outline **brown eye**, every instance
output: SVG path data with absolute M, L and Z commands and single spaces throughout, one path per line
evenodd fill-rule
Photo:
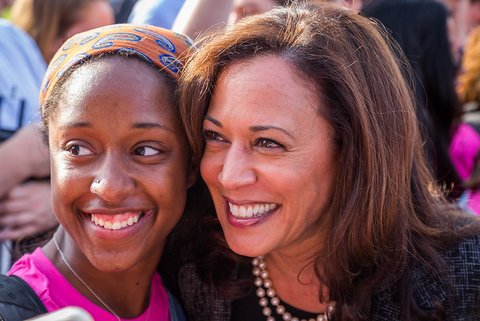
M 283 146 L 275 141 L 267 138 L 260 138 L 256 140 L 255 145 L 262 148 L 270 148 L 268 149 L 275 148 L 282 148 Z
M 94 153 L 89 149 L 87 148 L 77 144 L 72 144 L 67 148 L 67 152 L 74 156 L 84 156 L 91 155 Z
M 147 146 L 141 146 L 136 148 L 135 147 L 134 154 L 137 156 L 154 156 L 160 154 L 160 152 L 158 149 Z
M 222 142 L 226 140 L 216 132 L 208 130 L 205 130 L 204 132 L 204 136 L 206 141 L 217 141 Z

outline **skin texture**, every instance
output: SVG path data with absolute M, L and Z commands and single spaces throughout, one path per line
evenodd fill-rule
M 184 209 L 187 187 L 192 184 L 195 177 L 189 170 L 189 156 L 183 131 L 175 113 L 172 99 L 173 93 L 159 73 L 144 63 L 133 59 L 116 58 L 103 59 L 77 69 L 66 82 L 61 100 L 49 120 L 49 136 L 53 206 L 57 218 L 61 226 L 55 236 L 71 265 L 94 290 L 115 312 L 123 317 L 133 317 L 142 312 L 148 299 L 150 280 L 157 266 L 166 237 L 179 219 Z M 111 215 L 130 212 L 141 212 L 142 216 L 136 224 L 117 230 L 107 230 L 91 222 L 91 213 Z M 95 303 L 95 298 L 78 281 L 66 267 L 51 242 L 44 248 L 47 255 L 74 286 Z

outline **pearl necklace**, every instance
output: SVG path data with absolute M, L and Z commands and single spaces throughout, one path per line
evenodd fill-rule
M 91 288 L 78 274 L 71 266 L 66 259 L 63 252 L 60 248 L 56 240 L 55 236 L 53 236 L 53 241 L 58 252 L 62 260 L 67 267 L 78 280 L 91 292 L 98 301 L 102 303 L 107 310 L 119 321 L 122 321 L 120 317 L 94 292 Z M 147 315 L 144 321 L 148 321 L 150 314 L 151 310 L 150 306 L 149 306 Z
M 334 304 L 328 304 L 326 313 L 322 313 L 317 315 L 316 319 L 300 319 L 287 312 L 285 308 L 276 294 L 269 276 L 263 256 L 253 258 L 252 263 L 253 267 L 252 272 L 255 277 L 254 285 L 257 287 L 256 294 L 259 298 L 259 304 L 262 308 L 262 314 L 266 317 L 266 321 L 274 321 L 277 319 L 272 314 L 272 310 L 268 305 L 275 307 L 275 311 L 282 320 L 287 321 L 329 321 L 332 317 L 334 309 Z

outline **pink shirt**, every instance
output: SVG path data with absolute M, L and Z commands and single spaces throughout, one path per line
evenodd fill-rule
M 43 303 L 49 312 L 54 311 L 67 306 L 77 306 L 82 308 L 91 314 L 94 320 L 109 321 L 119 321 L 110 312 L 98 306 L 90 301 L 74 288 L 56 268 L 53 264 L 44 254 L 39 247 L 31 254 L 27 254 L 23 256 L 13 265 L 8 274 L 18 276 L 28 283 Z M 153 321 L 169 321 L 168 301 L 168 297 L 159 275 L 157 273 L 152 277 L 152 282 L 149 307 L 144 313 L 137 317 L 132 319 L 121 319 L 132 321 L 145 321 L 149 310 L 151 310 L 148 320 Z
M 449 150 L 452 162 L 460 178 L 464 181 L 470 178 L 476 165 L 478 152 L 480 154 L 480 135 L 472 126 L 466 123 L 462 123 L 457 128 L 452 138 Z M 475 214 L 480 215 L 480 189 L 473 190 L 467 190 L 461 198 L 460 203 L 462 207 Z

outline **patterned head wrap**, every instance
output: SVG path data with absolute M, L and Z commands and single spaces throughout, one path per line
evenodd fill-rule
M 78 34 L 69 39 L 57 52 L 50 63 L 41 88 L 40 97 L 40 105 L 43 105 L 57 83 L 69 69 L 91 58 L 102 54 L 123 55 L 134 55 L 154 65 L 175 79 L 179 77 L 185 58 L 184 52 L 193 45 L 191 40 L 186 36 L 158 27 L 144 25 L 118 24 L 98 28 Z

